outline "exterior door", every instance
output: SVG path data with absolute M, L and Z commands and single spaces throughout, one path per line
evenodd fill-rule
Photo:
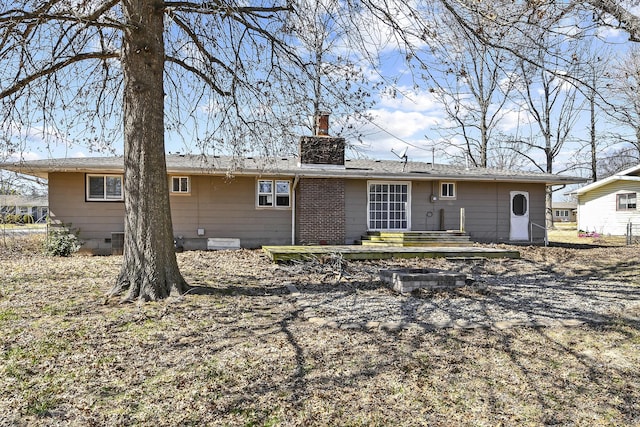
M 408 230 L 410 227 L 410 220 L 409 216 L 410 208 L 410 187 L 409 183 L 396 182 L 369 182 L 368 189 L 368 205 L 367 209 L 369 230 Z
M 510 194 L 510 240 L 529 240 L 529 196 L 528 192 L 516 191 L 512 191 Z

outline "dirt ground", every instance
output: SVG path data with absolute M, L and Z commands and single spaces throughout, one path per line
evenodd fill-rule
M 186 252 L 178 255 L 181 270 L 190 284 L 198 287 L 197 292 L 158 303 L 124 305 L 104 297 L 118 274 L 121 257 L 46 258 L 24 243 L 0 246 L 0 426 L 206 425 L 281 426 L 370 425 L 437 426 L 640 425 L 640 310 L 637 305 L 627 311 L 612 313 L 601 322 L 573 327 L 531 327 L 421 330 L 337 329 L 305 321 L 285 284 L 292 284 L 330 294 L 339 287 L 366 288 L 376 281 L 375 272 L 382 267 L 451 267 L 448 260 L 402 260 L 337 264 L 312 262 L 282 266 L 270 263 L 260 251 Z M 622 247 L 557 248 L 521 247 L 522 260 L 494 260 L 482 264 L 480 274 L 496 277 L 544 273 L 584 291 L 589 277 L 629 287 L 624 299 L 632 302 L 640 298 L 638 246 Z

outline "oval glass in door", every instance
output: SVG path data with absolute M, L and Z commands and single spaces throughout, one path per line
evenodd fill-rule
M 510 194 L 510 240 L 529 240 L 529 197 L 528 192 L 512 191 Z

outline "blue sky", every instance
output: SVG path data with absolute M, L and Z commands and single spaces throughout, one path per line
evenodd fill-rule
M 359 154 L 370 158 L 387 159 L 398 159 L 393 152 L 402 152 L 405 148 L 410 161 L 432 161 L 432 147 L 441 145 L 442 136 L 437 129 L 449 123 L 442 107 L 426 87 L 414 87 L 410 78 L 410 74 L 398 58 L 387 52 L 388 61 L 384 62 L 382 73 L 399 77 L 395 91 L 399 96 L 380 95 L 377 103 L 369 112 L 373 118 L 371 122 L 363 124 L 364 139 L 362 144 L 352 141 L 358 148 Z M 43 143 L 45 132 L 37 127 L 19 131 L 26 136 L 26 143 L 19 156 L 25 160 L 55 157 L 81 157 L 122 153 L 122 141 L 114 141 L 112 151 L 92 152 L 88 146 L 75 143 L 79 138 L 75 135 L 48 135 L 51 142 L 48 146 Z M 527 126 L 525 115 L 514 108 L 501 124 L 502 131 L 508 132 L 519 127 Z M 182 139 L 167 134 L 166 149 L 170 152 L 185 152 L 185 146 Z M 619 52 L 627 46 L 624 42 L 626 35 L 614 30 L 607 30 L 601 34 L 614 43 L 619 43 Z M 574 128 L 575 138 L 586 138 L 588 127 L 585 115 Z M 557 161 L 561 163 L 574 157 L 577 145 L 567 145 Z M 436 162 L 446 161 L 437 153 Z

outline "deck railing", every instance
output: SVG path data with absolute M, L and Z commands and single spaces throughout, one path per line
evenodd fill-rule
M 540 225 L 536 223 L 530 222 L 530 242 L 533 242 L 533 231 L 534 227 L 541 228 L 544 232 L 544 242 L 545 246 L 548 246 L 548 235 L 547 228 L 544 226 Z

